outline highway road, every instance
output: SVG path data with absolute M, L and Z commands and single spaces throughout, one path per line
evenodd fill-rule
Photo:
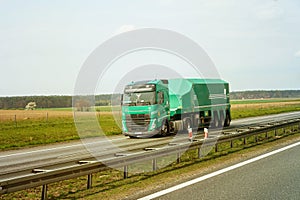
M 118 152 L 118 149 L 111 149 L 108 143 L 100 138 L 94 139 L 95 138 L 85 140 L 84 144 L 80 141 L 68 143 L 49 145 L 18 150 L 0 152 L 0 179 L 8 178 L 10 173 L 14 173 L 23 170 L 30 170 L 41 167 L 55 165 L 58 163 L 74 162 L 83 159 L 95 156 L 95 154 L 91 155 L 89 150 L 97 152 L 97 157 L 105 154 L 109 157 L 114 156 L 114 153 Z M 157 145 L 162 144 L 166 144 L 173 139 L 173 136 L 162 138 L 136 139 L 130 139 L 121 135 L 108 138 L 111 142 L 122 150 L 129 150 L 132 148 L 143 150 L 143 148 L 148 147 L 153 144 Z M 269 122 L 275 120 L 279 120 L 300 117 L 300 112 L 294 112 L 292 113 L 287 113 L 275 115 L 242 119 L 232 121 L 231 128 L 246 126 L 260 122 Z
M 280 200 L 284 199 L 299 200 L 300 196 L 300 141 L 292 147 L 276 153 L 267 157 L 261 156 L 261 159 L 257 160 L 253 159 L 253 162 L 241 166 L 233 167 L 229 171 L 225 170 L 221 173 L 215 173 L 216 176 L 212 175 L 205 175 L 209 178 L 198 178 L 199 182 L 190 185 L 186 184 L 187 186 L 162 196 L 158 196 L 154 199 L 167 200 L 182 199 L 197 200 L 204 199 L 202 200 L 220 199 L 224 200 L 228 199 L 233 200 L 238 199 L 248 200 L 259 199 L 276 199 Z M 152 199 L 149 196 L 144 199 Z M 171 191 L 174 189 L 168 189 Z

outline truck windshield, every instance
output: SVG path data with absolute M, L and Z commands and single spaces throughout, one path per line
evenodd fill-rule
M 152 105 L 156 103 L 155 98 L 155 91 L 153 92 L 141 92 L 129 93 L 125 93 L 123 96 L 122 104 L 124 105 L 133 106 L 150 105 Z

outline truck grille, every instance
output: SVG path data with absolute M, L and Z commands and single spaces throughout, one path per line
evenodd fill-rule
M 150 118 L 149 114 L 132 114 L 130 115 L 126 115 L 126 120 L 127 128 L 129 132 L 144 132 L 148 131 L 148 127 L 150 123 Z

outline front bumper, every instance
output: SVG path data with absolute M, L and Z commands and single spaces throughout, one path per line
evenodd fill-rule
M 152 130 L 154 131 L 140 132 L 123 132 L 124 135 L 127 136 L 138 138 L 149 138 L 159 134 L 159 130 Z

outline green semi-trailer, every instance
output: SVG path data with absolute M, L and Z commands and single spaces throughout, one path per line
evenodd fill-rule
M 124 135 L 132 137 L 150 137 L 156 135 L 166 135 L 191 128 L 195 129 L 207 127 L 216 127 L 229 126 L 231 121 L 229 95 L 229 84 L 221 79 L 177 79 L 130 82 L 125 88 L 122 97 L 122 130 Z

